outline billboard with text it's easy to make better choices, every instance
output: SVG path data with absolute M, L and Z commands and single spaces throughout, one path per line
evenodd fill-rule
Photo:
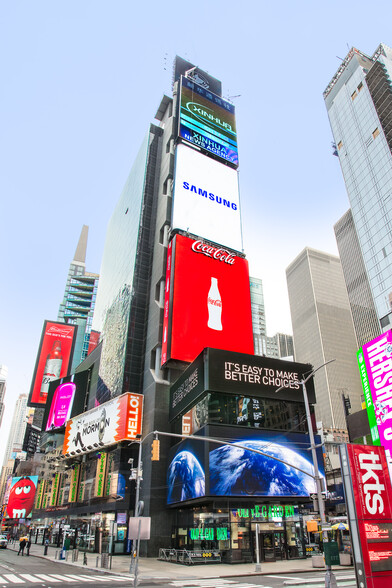
M 50 321 L 45 321 L 42 333 L 35 367 L 29 396 L 28 405 L 38 407 L 46 404 L 50 382 L 59 378 L 66 376 L 71 365 L 77 329 L 76 325 Z
M 191 363 L 205 347 L 210 347 L 254 354 L 248 263 L 246 259 L 231 253 L 223 248 L 209 245 L 201 240 L 188 238 L 177 234 L 170 243 L 168 250 L 164 313 L 162 356 L 162 366 L 171 359 Z

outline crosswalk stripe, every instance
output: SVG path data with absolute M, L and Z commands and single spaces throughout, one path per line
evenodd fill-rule
M 64 575 L 56 574 L 51 574 L 52 579 L 53 578 L 57 578 L 62 581 L 70 582 L 74 582 L 74 579 L 68 578 Z
M 35 583 L 41 582 L 42 581 L 36 578 L 30 574 L 21 574 L 19 575 L 25 579 L 30 582 Z
M 36 573 L 35 575 L 42 580 L 43 580 L 55 583 L 57 582 L 61 582 L 61 580 L 57 579 L 45 574 Z
M 88 576 L 81 576 L 77 575 L 67 574 L 68 579 L 69 578 L 72 578 L 77 581 L 88 582 L 94 582 L 94 579 Z
M 1 584 L 5 584 L 9 583 L 8 581 L 4 579 L 0 576 L 0 582 Z
M 95 576 L 94 574 L 94 580 L 97 579 L 101 581 L 109 581 L 107 580 L 114 581 L 121 581 L 119 582 L 129 581 L 129 578 L 124 577 L 105 575 L 107 576 Z
M 12 574 L 4 574 L 4 577 L 12 583 L 18 584 L 25 583 L 25 581 L 24 580 L 17 577 L 16 575 Z

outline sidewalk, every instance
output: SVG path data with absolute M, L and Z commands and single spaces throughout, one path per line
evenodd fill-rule
M 261 563 L 261 572 L 255 572 L 255 564 L 205 564 L 189 566 L 161 561 L 153 558 L 139 558 L 139 581 L 164 579 L 175 580 L 183 579 L 216 578 L 271 574 L 295 574 L 300 572 L 313 571 L 311 558 L 295 560 Z M 83 552 L 79 551 L 78 561 L 72 563 L 72 551 L 69 551 L 68 560 L 55 560 L 55 556 L 59 549 L 48 546 L 48 555 L 44 557 L 44 545 L 32 544 L 30 551 L 30 556 L 35 556 L 59 562 L 64 565 L 77 567 L 103 573 L 107 572 L 119 575 L 130 576 L 129 568 L 131 559 L 129 555 L 119 555 L 113 556 L 111 570 L 96 566 L 98 554 L 87 553 L 87 566 L 83 564 Z M 333 566 L 333 571 L 341 570 L 346 571 L 352 571 L 352 566 Z M 17 542 L 8 545 L 8 549 L 18 551 L 19 546 Z M 324 568 L 317 568 L 318 572 Z

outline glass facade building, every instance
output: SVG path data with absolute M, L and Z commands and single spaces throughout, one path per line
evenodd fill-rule
M 353 47 L 324 92 L 324 98 L 351 207 L 352 215 L 378 318 L 383 331 L 392 327 L 392 315 L 392 153 L 391 114 L 392 110 L 392 49 L 381 43 L 372 57 L 368 56 Z

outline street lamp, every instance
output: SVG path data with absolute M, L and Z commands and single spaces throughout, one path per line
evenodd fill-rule
M 325 366 L 335 361 L 335 359 L 332 359 L 315 368 L 308 376 L 299 382 L 302 386 L 303 395 L 305 407 L 312 457 L 314 472 L 314 477 L 316 485 L 318 507 L 323 536 L 323 541 L 328 542 L 328 534 L 325 528 L 326 522 L 324 505 L 321 487 L 321 479 L 319 473 L 317 457 L 312 423 L 306 386 L 307 381 L 319 370 Z M 325 581 L 325 586 L 328 588 L 332 586 L 336 586 L 336 581 L 331 570 L 331 566 L 327 564 L 327 569 Z M 275 392 L 277 393 L 284 389 L 284 386 L 280 386 Z

